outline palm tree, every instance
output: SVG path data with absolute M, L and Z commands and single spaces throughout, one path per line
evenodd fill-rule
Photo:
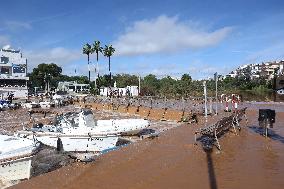
M 90 81 L 90 74 L 89 61 L 89 57 L 91 53 L 92 55 L 92 48 L 90 44 L 86 43 L 83 47 L 83 54 L 86 54 L 88 58 L 88 63 L 89 75 L 88 79 L 89 77 L 89 83 Z
M 105 46 L 104 50 L 103 48 L 104 56 L 108 57 L 109 63 L 109 68 L 110 76 L 109 74 L 110 80 L 110 87 L 111 85 L 111 78 L 110 63 L 110 57 L 114 54 L 115 50 L 116 49 L 111 46 L 113 45 L 105 45 Z
M 99 52 L 102 53 L 103 49 L 104 48 L 100 46 L 100 41 L 96 41 L 93 43 L 92 52 L 95 52 L 97 56 L 96 55 L 97 60 L 96 71 L 98 73 L 97 76 L 99 79 L 99 73 L 98 62 L 98 58 Z M 96 80 L 95 78 L 95 87 L 97 87 Z

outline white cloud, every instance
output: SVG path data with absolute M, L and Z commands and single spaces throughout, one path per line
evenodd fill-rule
M 9 37 L 8 36 L 0 35 L 0 48 L 2 48 L 4 46 L 9 44 L 10 42 Z
M 43 63 L 55 63 L 60 66 L 64 69 L 69 66 L 70 63 L 75 61 L 78 60 L 83 57 L 81 51 L 76 50 L 72 50 L 61 47 L 51 48 L 53 49 L 42 50 L 30 51 L 24 52 L 24 56 L 28 59 L 28 65 L 29 69 L 31 69 L 37 66 L 38 64 Z
M 221 41 L 229 34 L 233 27 L 226 27 L 210 32 L 205 30 L 201 28 L 196 27 L 187 23 L 179 21 L 177 17 L 160 16 L 156 18 L 151 20 L 144 20 L 135 22 L 131 27 L 127 28 L 125 33 L 118 37 L 118 39 L 113 42 L 113 46 L 117 49 L 116 55 L 136 55 L 149 54 L 163 52 L 175 52 L 184 49 L 197 49 L 204 48 L 218 44 Z

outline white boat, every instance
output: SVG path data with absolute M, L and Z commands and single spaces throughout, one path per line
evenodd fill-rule
M 136 134 L 142 130 L 149 126 L 149 121 L 142 119 L 127 119 L 113 120 L 115 119 L 107 120 L 95 120 L 92 112 L 89 110 L 82 109 L 82 111 L 78 113 L 75 112 L 66 114 L 58 117 L 54 125 L 47 125 L 39 124 L 28 130 L 18 131 L 18 135 L 22 137 L 32 138 L 35 137 L 39 141 L 47 145 L 59 148 L 62 147 L 64 151 L 75 152 L 98 152 L 110 149 L 115 147 L 118 140 L 118 136 L 125 134 Z
M 31 102 L 29 103 L 25 103 L 21 106 L 28 109 L 36 108 L 39 108 L 40 107 L 39 103 L 35 102 Z
M 80 134 L 75 135 L 65 134 L 58 132 L 33 132 L 35 133 L 27 132 L 23 132 L 24 131 L 17 133 L 21 136 L 25 136 L 27 138 L 33 138 L 33 137 L 38 141 L 46 145 L 54 147 L 58 149 L 63 150 L 69 152 L 91 152 L 98 153 L 102 151 L 110 149 L 115 147 L 118 140 L 118 136 L 114 135 L 99 135 L 101 136 L 96 135 Z
M 14 136 L 0 135 L 0 181 L 3 183 L 16 180 L 29 179 L 30 177 L 31 163 L 31 159 L 36 152 L 39 146 L 39 143 L 35 143 L 34 140 L 27 139 L 25 138 L 21 138 Z
M 284 95 L 284 88 L 280 89 L 278 89 L 277 92 L 279 95 Z
M 133 135 L 137 134 L 144 129 L 150 126 L 150 122 L 148 120 L 140 119 L 116 119 L 102 120 L 98 120 L 94 119 L 94 116 L 91 110 L 86 109 L 82 109 L 80 113 L 71 113 L 63 115 L 58 118 L 57 124 L 63 133 L 69 133 L 73 134 L 78 133 L 88 133 L 100 135 L 101 134 L 110 134 L 129 135 Z
M 52 104 L 50 103 L 52 102 L 46 101 L 42 101 L 44 102 L 39 102 L 39 106 L 44 109 L 49 108 L 50 108 Z

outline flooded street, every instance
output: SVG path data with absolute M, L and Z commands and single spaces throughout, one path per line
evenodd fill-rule
M 278 189 L 283 188 L 284 156 L 284 107 L 282 104 L 272 105 L 249 104 L 247 113 L 248 119 L 248 124 L 243 120 L 241 123 L 242 129 L 238 136 L 232 132 L 225 134 L 220 140 L 222 151 L 218 151 L 214 146 L 212 153 L 206 153 L 202 148 L 200 143 L 194 146 L 194 133 L 196 129 L 205 126 L 202 120 L 197 124 L 183 124 L 182 126 L 171 129 L 161 134 L 158 138 L 151 140 L 148 139 L 137 142 L 100 156 L 95 162 L 86 165 L 74 164 L 67 166 L 57 170 L 21 183 L 13 188 L 91 188 L 130 188 L 208 188 L 212 189 L 219 188 L 231 188 L 235 189 L 239 188 Z M 276 122 L 273 129 L 269 131 L 271 138 L 266 138 L 260 135 L 261 130 L 258 127 L 258 109 L 263 107 L 276 109 Z M 208 123 L 216 121 L 216 117 L 209 118 Z
M 266 138 L 260 135 L 262 130 L 258 128 L 258 112 L 254 110 L 249 110 L 248 112 L 249 122 L 248 127 L 245 127 L 238 137 L 233 136 L 225 137 L 222 142 L 224 144 L 223 151 L 219 154 L 212 154 L 216 175 L 216 179 L 218 188 L 282 188 L 284 183 L 282 177 L 283 179 L 284 166 L 282 162 L 284 161 L 284 145 L 283 141 L 284 131 L 283 123 L 284 121 L 283 112 L 277 112 L 276 117 L 276 122 L 271 133 L 271 138 Z

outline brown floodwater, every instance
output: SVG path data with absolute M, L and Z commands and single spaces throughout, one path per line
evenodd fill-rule
M 199 124 L 185 125 L 175 128 L 161 134 L 161 136 L 152 140 L 143 140 L 103 155 L 95 162 L 87 165 L 77 164 L 71 165 L 21 183 L 13 188 L 94 188 L 105 189 L 109 188 L 138 189 L 153 188 L 157 189 L 174 188 L 182 189 L 195 188 L 205 189 L 207 188 L 214 189 L 218 188 L 227 189 L 253 188 L 262 189 L 280 189 L 284 188 L 284 110 L 283 106 L 277 109 L 275 126 L 270 132 L 271 138 L 266 138 L 261 135 L 261 131 L 258 127 L 258 108 L 254 106 L 248 110 L 248 114 L 249 121 L 246 126 L 245 120 L 241 122 L 242 128 L 241 132 L 237 135 L 232 132 L 227 134 L 219 140 L 223 151 L 214 150 L 210 153 L 206 153 L 202 148 L 200 144 L 194 146 L 194 131 L 198 128 L 203 126 L 205 122 L 200 122 Z M 266 107 L 273 109 L 273 106 L 266 105 Z

